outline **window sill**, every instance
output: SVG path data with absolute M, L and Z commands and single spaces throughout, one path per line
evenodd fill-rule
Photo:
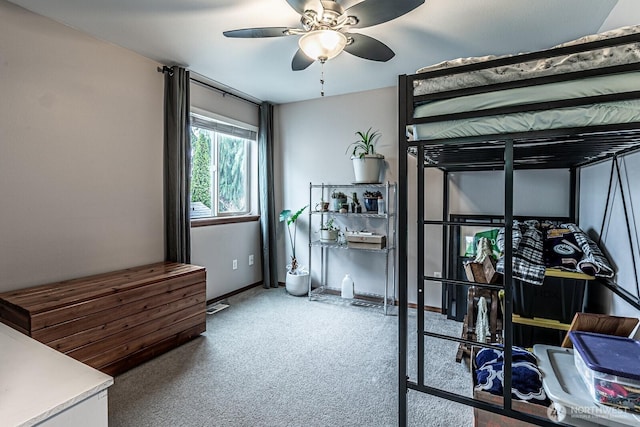
M 246 215 L 244 216 L 237 216 L 219 217 L 211 218 L 195 219 L 191 220 L 191 226 L 192 228 L 208 226 L 225 224 L 229 224 L 249 222 L 258 221 L 261 217 L 258 215 Z

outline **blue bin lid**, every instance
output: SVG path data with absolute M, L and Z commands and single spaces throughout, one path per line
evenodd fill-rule
M 640 380 L 640 342 L 629 338 L 587 332 L 575 331 L 570 331 L 569 336 L 573 344 L 575 349 L 580 355 L 587 366 L 591 369 L 596 371 L 631 379 Z

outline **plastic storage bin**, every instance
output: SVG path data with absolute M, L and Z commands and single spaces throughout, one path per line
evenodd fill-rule
M 589 390 L 591 396 L 596 402 L 640 413 L 640 341 L 628 338 L 585 332 L 571 331 L 569 334 L 574 346 L 574 362 L 577 370 Z

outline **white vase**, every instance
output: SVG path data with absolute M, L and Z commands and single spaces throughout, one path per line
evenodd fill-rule
M 355 183 L 381 183 L 380 174 L 384 157 L 377 155 L 366 155 L 362 158 L 355 156 L 351 157 L 353 165 L 355 178 Z
M 309 272 L 305 271 L 295 275 L 287 272 L 285 284 L 286 290 L 288 293 L 294 296 L 300 296 L 307 295 L 309 290 Z

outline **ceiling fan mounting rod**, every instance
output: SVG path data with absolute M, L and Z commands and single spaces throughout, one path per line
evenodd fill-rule
M 346 15 L 342 6 L 334 1 L 321 1 L 323 8 L 322 12 L 319 14 L 314 10 L 306 10 L 301 15 L 301 24 L 305 31 L 310 31 L 322 29 L 336 30 L 336 31 L 348 26 L 356 25 L 359 21 L 355 16 L 350 16 Z

